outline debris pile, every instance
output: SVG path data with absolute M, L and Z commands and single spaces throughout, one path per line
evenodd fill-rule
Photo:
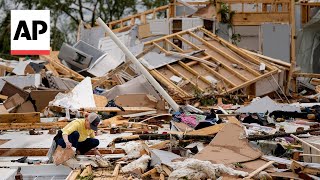
M 18 61 L 1 59 L 0 96 L 0 174 L 3 166 L 9 173 L 26 178 L 45 177 L 61 177 L 69 180 L 76 179 L 216 179 L 224 178 L 273 179 L 279 178 L 290 179 L 317 179 L 320 174 L 320 132 L 319 78 L 307 78 L 297 81 L 296 90 L 286 91 L 290 67 L 288 63 L 242 49 L 215 34 L 211 26 L 203 26 L 204 18 L 190 17 L 195 26 L 182 29 L 180 19 L 165 20 L 167 27 L 169 22 L 175 30 L 170 33 L 156 33 L 155 21 L 135 23 L 136 16 L 126 18 L 121 21 L 109 22 L 109 27 L 100 19 L 96 20 L 99 25 L 88 28 L 84 23 L 80 24 L 77 43 L 73 45 L 64 43 L 59 51 L 51 51 L 50 55 L 22 59 Z M 77 144 L 67 142 L 70 135 L 62 129 L 77 119 L 85 119 L 83 128 L 69 128 L 78 133 L 82 131 L 90 130 L 85 139 L 99 139 L 99 145 L 84 154 L 78 154 Z M 205 6 L 201 10 L 184 2 L 180 2 L 177 14 L 184 9 L 184 15 L 200 15 L 210 8 L 210 4 Z M 91 112 L 98 114 L 98 118 L 88 120 Z M 147 11 L 138 15 L 141 19 L 152 12 Z M 155 9 L 153 13 L 170 8 L 166 6 Z M 57 138 L 64 140 L 63 145 L 57 143 Z M 124 25 L 128 21 L 132 22 L 130 26 Z M 91 127 L 95 121 L 98 128 Z M 203 23 L 196 27 L 198 21 Z

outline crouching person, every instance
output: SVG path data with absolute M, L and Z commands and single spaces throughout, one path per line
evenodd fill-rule
M 97 155 L 101 156 L 100 152 L 99 152 L 97 147 L 99 144 L 99 140 L 95 138 L 95 131 L 97 131 L 100 120 L 99 116 L 95 113 L 91 113 L 87 115 L 86 115 L 85 119 L 81 119 L 75 120 L 66 125 L 63 129 L 58 132 L 54 139 L 55 143 L 63 148 L 70 148 L 75 147 L 76 149 L 76 154 L 79 155 L 83 155 L 92 149 L 94 149 L 94 154 Z

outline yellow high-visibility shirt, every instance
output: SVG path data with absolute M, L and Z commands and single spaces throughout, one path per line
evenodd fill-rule
M 86 140 L 88 137 L 92 138 L 96 137 L 95 136 L 94 130 L 90 129 L 86 129 L 85 124 L 85 119 L 76 119 L 78 120 L 74 120 L 65 126 L 62 130 L 62 134 L 65 135 L 69 135 L 75 131 L 79 131 L 78 132 L 80 136 L 78 142 L 82 142 Z

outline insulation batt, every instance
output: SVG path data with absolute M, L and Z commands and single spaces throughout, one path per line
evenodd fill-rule
M 210 178 L 211 179 L 217 179 L 222 173 L 224 174 L 228 174 L 234 176 L 238 176 L 243 177 L 248 176 L 248 173 L 246 172 L 235 170 L 226 166 L 222 164 L 212 164 L 211 162 L 207 161 L 203 161 L 195 159 L 189 158 L 182 162 L 174 162 L 170 165 L 173 169 L 174 171 L 170 174 L 169 179 L 170 180 L 185 179 L 193 180 L 206 179 Z
M 133 161 L 127 165 L 121 168 L 122 172 L 127 173 L 136 169 L 139 168 L 144 172 L 147 168 L 148 167 L 148 163 L 151 159 L 151 157 L 147 155 L 144 155 L 142 156 L 138 159 Z
M 137 141 L 139 142 L 131 141 L 127 143 L 122 148 L 126 153 L 127 154 L 126 158 L 128 159 L 132 159 L 139 158 L 141 156 L 140 151 L 142 151 L 144 148 L 143 144 L 141 143 L 143 142 Z

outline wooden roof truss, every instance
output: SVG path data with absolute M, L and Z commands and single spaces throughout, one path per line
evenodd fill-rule
M 169 55 L 179 56 L 184 59 L 149 71 L 156 79 L 170 90 L 174 90 L 178 94 L 180 98 L 191 98 L 195 96 L 194 92 L 209 93 L 213 93 L 226 94 L 231 93 L 248 86 L 260 80 L 278 72 L 279 69 L 267 63 L 263 72 L 258 69 L 263 61 L 256 58 L 230 43 L 201 27 L 198 27 L 159 38 L 145 43 L 145 51 L 140 54 L 140 57 L 146 54 L 150 51 L 156 51 Z M 179 83 L 177 84 L 170 80 L 173 75 L 182 78 L 184 83 Z M 202 50 L 199 54 L 192 56 L 186 55 L 187 52 Z M 215 83 L 212 82 L 212 78 L 218 81 Z

